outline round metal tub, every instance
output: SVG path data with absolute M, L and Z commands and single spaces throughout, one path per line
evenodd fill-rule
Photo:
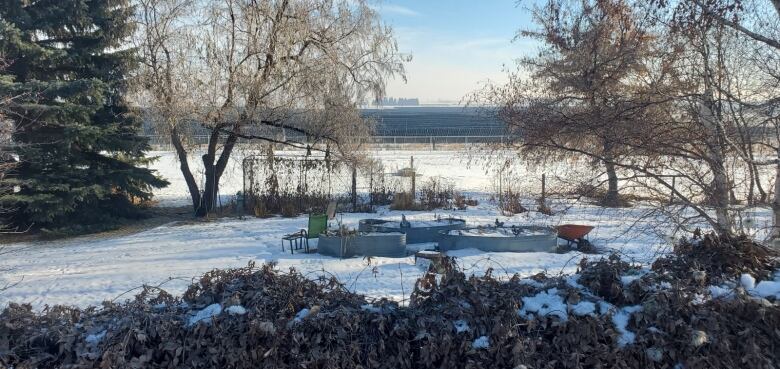
M 442 231 L 439 246 L 440 250 L 444 251 L 473 248 L 488 252 L 554 252 L 557 246 L 557 231 L 553 228 L 534 226 L 515 227 L 518 234 L 514 234 L 511 228 L 497 228 L 493 227 L 464 229 L 451 231 Z
M 342 258 L 348 258 L 358 255 L 367 256 L 390 257 L 402 257 L 406 256 L 406 235 L 399 232 L 391 232 L 385 233 L 373 232 L 367 233 L 359 232 L 358 234 L 346 236 L 334 236 L 320 235 L 318 242 L 318 253 L 324 255 Z
M 380 219 L 364 219 L 359 221 L 359 230 L 363 232 L 401 232 L 406 234 L 406 240 L 407 244 L 438 242 L 442 236 L 442 232 L 446 233 L 447 231 L 461 229 L 465 228 L 465 220 L 456 218 L 444 218 L 439 220 L 423 221 L 409 221 L 412 227 L 400 227 L 400 222 Z

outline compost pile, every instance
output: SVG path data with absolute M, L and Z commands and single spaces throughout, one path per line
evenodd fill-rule
M 653 268 L 656 272 L 673 274 L 677 280 L 690 280 L 694 283 L 715 284 L 748 273 L 761 280 L 770 279 L 775 271 L 780 267 L 778 252 L 758 243 L 746 236 L 718 236 L 714 234 L 707 234 L 702 237 L 696 236 L 692 239 L 684 239 L 675 245 L 673 254 L 667 257 L 661 258 L 654 263 Z
M 772 368 L 780 365 L 780 309 L 777 301 L 756 298 L 738 290 L 729 298 L 706 298 L 706 287 L 677 288 L 676 269 L 668 272 L 638 268 L 615 257 L 583 262 L 576 275 L 553 277 L 540 274 L 526 280 L 518 276 L 500 281 L 489 272 L 481 277 L 466 277 L 452 260 L 446 259 L 438 275 L 432 268 L 417 282 L 408 307 L 384 300 L 370 300 L 346 290 L 335 278 L 308 279 L 294 270 L 282 273 L 271 264 L 228 270 L 215 270 L 205 275 L 179 299 L 155 288 L 147 288 L 132 301 L 87 309 L 52 307 L 41 313 L 33 313 L 29 306 L 11 305 L 0 314 L 0 368 L 501 368 L 647 367 L 652 368 Z M 719 269 L 697 258 L 696 264 L 711 274 L 723 269 L 726 274 L 755 271 L 756 260 Z M 776 260 L 773 255 L 752 256 L 762 265 Z M 692 252 L 682 246 L 672 258 L 685 258 Z M 638 276 L 626 283 L 626 275 Z

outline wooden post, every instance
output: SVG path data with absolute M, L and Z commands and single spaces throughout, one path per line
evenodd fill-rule
M 373 164 L 370 168 L 369 175 L 369 191 L 368 189 L 369 195 L 369 204 L 371 208 L 372 212 L 374 204 L 373 202 L 374 196 L 374 183 L 373 179 L 374 169 Z
M 357 207 L 357 171 L 356 166 L 354 163 L 352 169 L 352 174 L 351 193 L 352 207 L 353 211 L 356 211 Z
M 413 156 L 411 156 L 410 165 L 412 178 L 411 179 L 411 195 L 413 202 L 416 198 L 416 172 L 414 168 L 414 160 Z
M 546 177 L 544 173 L 542 175 L 542 182 L 541 195 L 541 199 L 542 203 L 545 203 L 546 199 Z
M 503 212 L 504 203 L 503 200 L 503 180 L 502 176 L 503 172 L 503 168 L 502 166 L 499 170 L 498 175 L 498 186 L 499 202 L 499 206 Z

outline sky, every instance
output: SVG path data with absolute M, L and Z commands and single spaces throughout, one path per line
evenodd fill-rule
M 397 78 L 388 83 L 386 96 L 400 98 L 418 98 L 424 103 L 458 103 L 468 94 L 487 81 L 500 82 L 506 80 L 506 68 L 515 69 L 515 60 L 530 52 L 536 52 L 537 46 L 527 38 L 514 40 L 519 30 L 532 27 L 529 11 L 530 2 L 526 1 L 519 5 L 516 0 L 384 0 L 374 5 L 385 23 L 393 27 L 401 52 L 412 54 L 412 60 L 405 65 L 407 81 Z

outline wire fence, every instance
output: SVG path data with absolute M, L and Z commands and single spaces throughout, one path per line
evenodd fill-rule
M 391 135 L 387 136 L 371 136 L 367 138 L 353 139 L 347 138 L 348 141 L 360 141 L 371 145 L 384 146 L 394 146 L 415 145 L 416 148 L 428 148 L 435 151 L 439 145 L 453 145 L 492 144 L 507 142 L 511 137 L 507 135 Z M 173 150 L 169 136 L 157 135 L 145 135 L 153 149 L 168 151 Z M 209 138 L 209 135 L 197 135 L 189 137 L 189 144 L 199 146 L 207 146 Z M 284 136 L 273 139 L 284 140 L 288 140 L 296 142 L 306 142 L 305 136 Z M 239 145 L 256 143 L 262 141 L 256 140 L 249 140 L 239 139 Z

